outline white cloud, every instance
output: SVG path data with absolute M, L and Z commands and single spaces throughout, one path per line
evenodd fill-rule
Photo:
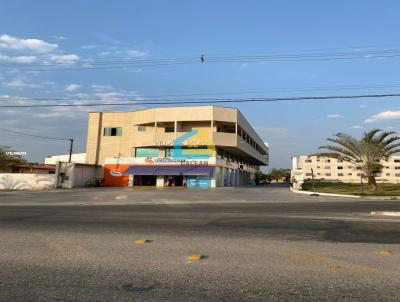
M 30 51 L 38 53 L 45 53 L 50 52 L 58 48 L 58 44 L 49 43 L 42 40 L 36 39 L 20 39 L 6 34 L 0 35 L 0 48 L 8 49 L 13 50 Z
M 95 91 L 99 91 L 99 92 L 101 91 L 114 89 L 113 88 L 111 85 L 107 85 L 93 84 L 92 86 L 91 84 L 91 88 Z
M 126 50 L 125 52 L 127 56 L 132 57 L 142 57 L 147 56 L 148 53 L 144 51 L 136 50 Z
M 79 60 L 79 56 L 78 56 L 74 54 L 69 54 L 65 55 L 50 55 L 49 58 L 50 61 L 55 63 L 72 64 Z
M 349 128 L 353 129 L 362 129 L 363 127 L 358 125 L 354 125 Z
M 17 63 L 23 63 L 27 64 L 35 62 L 37 59 L 37 57 L 35 56 L 16 56 L 12 57 L 5 55 L 1 55 L 0 53 L 0 61 L 10 62 Z
M 38 85 L 25 82 L 25 80 L 21 78 L 16 78 L 12 80 L 7 82 L 3 82 L 2 85 L 4 87 L 14 89 L 34 88 L 38 87 Z
M 81 87 L 81 85 L 76 84 L 72 83 L 72 84 L 65 85 L 65 90 L 69 92 L 74 92 L 80 89 Z
M 100 45 L 92 44 L 88 45 L 85 45 L 81 46 L 81 49 L 85 49 L 85 50 L 89 49 L 93 49 L 96 48 L 101 47 Z
M 53 35 L 52 38 L 59 40 L 66 40 L 68 39 L 64 36 L 60 35 Z
M 343 118 L 343 115 L 337 114 L 329 114 L 331 115 L 327 115 L 326 118 Z
M 396 119 L 400 119 L 400 111 L 383 111 L 385 112 L 381 112 L 375 115 L 373 115 L 368 118 L 363 122 L 368 123 L 369 123 L 381 121 L 392 120 Z

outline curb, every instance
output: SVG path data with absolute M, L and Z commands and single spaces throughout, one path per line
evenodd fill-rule
M 290 190 L 295 193 L 299 194 L 303 194 L 317 196 L 324 196 L 341 197 L 357 198 L 361 198 L 361 196 L 353 195 L 336 194 L 330 193 L 323 193 L 317 192 L 305 191 L 295 190 L 291 187 L 290 186 Z
M 387 216 L 396 217 L 400 217 L 400 211 L 373 211 L 369 214 L 372 216 Z

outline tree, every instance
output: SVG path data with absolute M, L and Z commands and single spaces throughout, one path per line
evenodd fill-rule
M 22 164 L 26 163 L 26 159 L 25 161 L 21 156 L 17 155 L 13 155 L 11 147 L 7 146 L 0 146 L 0 171 L 3 170 L 7 170 L 13 166 L 18 164 Z
M 339 159 L 350 162 L 356 166 L 360 170 L 364 173 L 368 180 L 368 185 L 370 190 L 374 191 L 377 189 L 376 176 L 381 172 L 383 167 L 380 163 L 381 160 L 386 160 L 390 156 L 396 153 L 400 152 L 400 137 L 395 135 L 395 132 L 389 131 L 383 131 L 379 129 L 372 129 L 371 131 L 365 132 L 359 140 L 345 133 L 338 133 L 332 138 L 326 139 L 329 141 L 335 143 L 335 145 L 326 145 L 319 148 L 327 150 L 326 152 L 318 153 L 312 155 Z
M 279 181 L 284 178 L 285 181 L 288 181 L 290 178 L 290 169 L 285 169 L 281 168 L 277 169 L 278 168 L 274 168 L 267 174 L 267 178 L 272 179 L 278 182 Z

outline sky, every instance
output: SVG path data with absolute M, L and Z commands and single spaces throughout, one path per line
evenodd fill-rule
M 133 105 L 122 107 L 116 106 L 102 107 L 0 108 L 0 128 L 46 136 L 75 139 L 75 152 L 85 152 L 88 111 L 133 110 L 151 107 L 137 104 L 154 96 L 196 94 L 196 98 L 255 98 L 400 93 L 400 56 L 382 57 L 362 55 L 346 60 L 311 60 L 243 62 L 238 60 L 227 62 L 208 62 L 209 58 L 217 56 L 293 55 L 308 53 L 367 52 L 400 50 L 400 34 L 399 1 L 353 1 L 189 1 L 36 1 L 2 0 L 0 4 L 0 104 L 41 104 L 66 102 L 52 99 L 67 98 L 69 102 L 81 105 L 82 99 L 95 99 L 102 103 L 118 102 L 129 97 Z M 290 167 L 290 157 L 315 152 L 325 139 L 338 132 L 345 132 L 358 137 L 365 131 L 374 128 L 399 131 L 400 113 L 399 97 L 349 100 L 288 101 L 264 103 L 230 103 L 226 106 L 238 107 L 270 148 L 270 167 Z M 0 145 L 7 145 L 20 152 L 27 152 L 27 160 L 34 162 L 43 162 L 45 156 L 68 153 L 68 142 L 34 138 L 0 131 Z M 93 63 L 138 60 L 154 60 L 181 57 L 199 58 L 202 53 L 206 58 L 204 63 L 183 64 L 89 70 Z M 68 67 L 87 66 L 87 70 L 36 71 L 44 65 Z

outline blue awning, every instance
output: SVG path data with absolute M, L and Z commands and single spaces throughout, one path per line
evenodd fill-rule
M 132 166 L 123 172 L 123 174 L 144 175 L 158 175 L 162 176 L 171 175 L 171 176 L 178 175 L 183 175 L 187 176 L 192 175 L 200 175 L 211 176 L 215 168 L 211 166 L 151 166 L 147 166 Z

